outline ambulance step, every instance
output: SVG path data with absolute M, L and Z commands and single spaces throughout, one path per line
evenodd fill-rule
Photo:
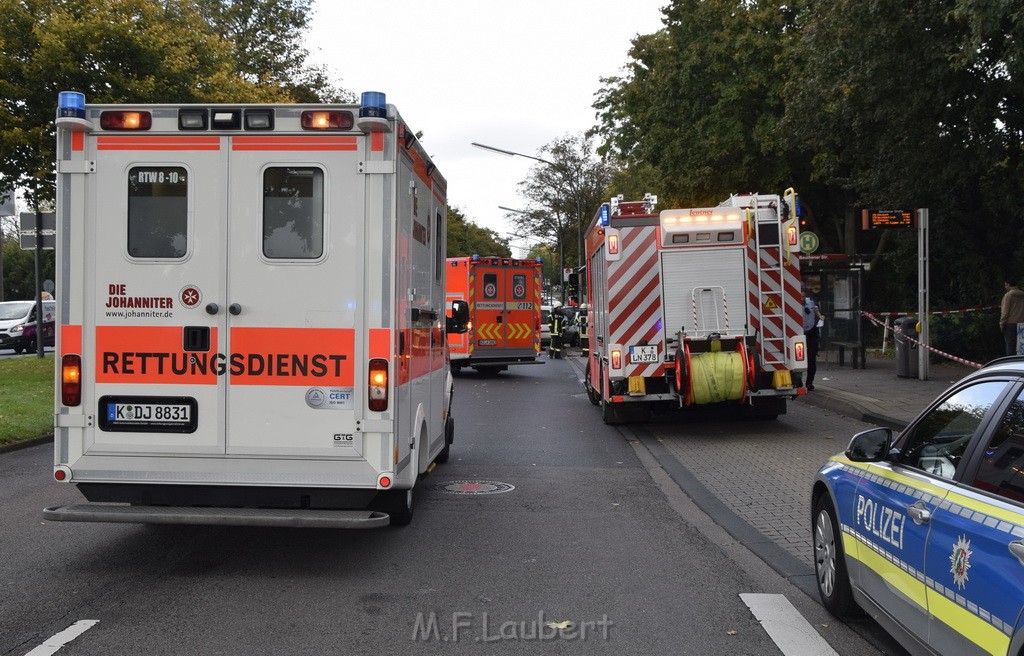
M 52 521 L 102 522 L 195 525 L 305 527 L 330 528 L 372 528 L 386 526 L 390 523 L 390 516 L 379 511 L 363 510 L 262 509 L 258 508 L 225 508 L 115 505 L 105 504 L 79 504 L 79 505 L 46 507 L 43 511 L 44 519 Z

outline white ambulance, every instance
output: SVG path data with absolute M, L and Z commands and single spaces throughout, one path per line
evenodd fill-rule
M 57 120 L 57 250 L 58 308 L 54 478 L 75 485 L 91 503 L 44 509 L 45 519 L 68 521 L 359 527 L 410 522 L 415 484 L 436 462 L 446 462 L 453 437 L 452 386 L 445 343 L 445 263 L 446 183 L 398 112 L 379 92 L 363 93 L 361 105 L 90 105 L 76 92 L 61 92 Z M 456 324 L 467 308 L 454 311 Z

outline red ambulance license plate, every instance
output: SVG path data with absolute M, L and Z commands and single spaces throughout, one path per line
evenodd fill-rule
M 105 396 L 100 399 L 98 416 L 100 429 L 106 431 L 161 432 L 191 433 L 197 429 L 197 402 L 192 397 L 150 397 L 128 396 L 121 397 Z
M 652 363 L 659 362 L 657 345 L 648 345 L 646 346 L 630 346 L 629 351 L 630 363 L 634 364 L 643 363 Z

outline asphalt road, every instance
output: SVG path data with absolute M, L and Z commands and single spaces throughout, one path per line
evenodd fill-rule
M 716 490 L 714 459 L 736 479 L 762 474 L 766 458 L 785 459 L 790 440 L 819 441 L 796 412 L 775 422 L 726 423 L 680 425 L 662 421 L 634 431 L 605 426 L 582 392 L 570 361 L 553 361 L 540 366 L 518 367 L 490 379 L 468 371 L 456 380 L 456 437 L 451 460 L 421 482 L 413 524 L 405 528 L 365 531 L 140 526 L 43 522 L 39 513 L 42 506 L 79 500 L 74 488 L 50 482 L 50 445 L 0 454 L 0 654 L 21 656 L 82 619 L 99 621 L 61 649 L 59 655 L 162 654 L 466 654 L 502 652 L 645 654 L 783 654 L 740 595 L 767 594 L 787 600 L 840 655 L 893 653 L 869 625 L 849 627 L 835 620 L 800 589 L 800 554 L 757 531 L 759 547 L 743 534 L 742 495 Z M 448 490 L 461 480 L 482 491 L 499 482 L 515 489 L 495 494 L 454 494 Z M 806 482 L 783 477 L 766 485 L 788 485 L 781 496 L 806 498 Z M 688 474 L 697 485 L 696 503 L 723 510 L 713 519 L 678 487 Z M 793 572 L 765 566 L 774 552 Z M 548 623 L 572 623 L 558 637 Z M 685 456 L 672 456 L 677 447 L 701 457 Z M 774 503 L 763 495 L 746 505 Z M 729 441 L 740 443 L 716 456 Z

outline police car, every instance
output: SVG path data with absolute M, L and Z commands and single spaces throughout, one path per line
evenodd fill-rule
M 812 527 L 817 588 L 824 606 L 840 617 L 864 609 L 913 653 L 1024 655 L 1024 370 L 1024 357 L 1001 358 L 960 380 L 896 436 L 889 428 L 875 428 L 855 435 L 845 453 L 832 457 L 817 473 L 812 492 Z

